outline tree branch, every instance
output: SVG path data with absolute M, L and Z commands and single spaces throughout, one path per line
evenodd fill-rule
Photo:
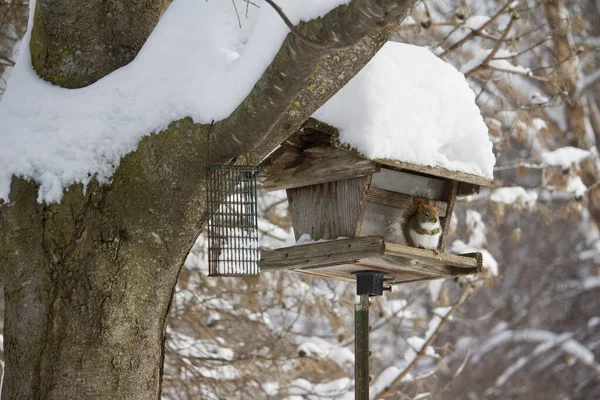
M 426 354 L 426 350 L 435 340 L 443 327 L 457 309 L 468 297 L 472 293 L 472 288 L 468 285 L 464 287 L 460 297 L 457 301 L 443 318 L 441 318 L 440 322 L 414 358 L 411 362 L 383 391 L 375 395 L 374 398 L 386 398 L 393 394 L 397 387 L 401 384 L 403 380 L 408 374 Z
M 507 1 L 503 7 L 485 23 L 475 30 L 473 30 L 467 35 L 459 41 L 452 45 L 442 53 L 438 57 L 443 58 L 459 48 L 465 43 L 467 42 L 482 31 L 489 26 L 501 15 L 510 7 L 512 1 Z

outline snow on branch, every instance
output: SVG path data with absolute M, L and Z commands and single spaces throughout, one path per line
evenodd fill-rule
M 94 177 L 102 183 L 109 181 L 124 155 L 136 150 L 139 142 L 144 136 L 167 129 L 170 123 L 189 117 L 197 124 L 206 124 L 214 120 L 220 146 L 215 146 L 215 156 L 226 160 L 254 149 L 257 157 L 265 156 L 302 122 L 365 64 L 391 33 L 391 28 L 412 5 L 414 0 L 393 1 L 353 0 L 353 7 L 341 9 L 349 0 L 310 0 L 299 2 L 280 0 L 279 4 L 289 19 L 306 38 L 317 37 L 330 50 L 316 49 L 302 42 L 294 35 L 288 35 L 289 28 L 270 7 L 249 7 L 247 18 L 240 29 L 229 2 L 180 0 L 171 5 L 133 62 L 84 89 L 68 90 L 50 85 L 38 78 L 32 68 L 28 45 L 31 35 L 31 27 L 25 38 L 21 53 L 0 109 L 0 198 L 8 199 L 10 179 L 14 175 L 40 182 L 39 201 L 55 202 L 60 200 L 64 188 L 74 183 L 86 184 Z M 325 57 L 341 47 L 355 47 L 350 65 L 348 57 L 314 73 Z M 322 77 L 325 87 L 311 92 L 306 89 L 305 81 L 312 76 Z M 275 126 L 285 115 L 286 129 Z M 238 136 L 242 126 L 245 135 L 241 140 Z M 369 34 L 373 37 L 356 47 Z M 323 17 L 313 24 L 309 21 Z
M 556 334 L 549 331 L 534 329 L 524 329 L 520 330 L 505 330 L 493 336 L 477 350 L 470 363 L 476 364 L 488 353 L 498 347 L 511 342 L 531 342 L 544 344 L 537 347 L 532 354 L 533 357 L 555 346 L 571 356 L 594 369 L 600 375 L 600 366 L 595 360 L 594 354 L 587 348 L 579 342 L 573 339 L 571 333 Z M 502 384 L 520 368 L 531 360 L 526 357 L 509 367 L 501 377 L 495 382 Z
M 394 378 L 388 377 L 381 382 L 386 381 L 387 385 L 383 389 L 378 391 L 374 396 L 375 399 L 383 399 L 392 395 L 400 384 L 406 379 L 410 372 L 415 368 L 418 363 L 425 355 L 429 354 L 431 355 L 432 350 L 430 347 L 437 337 L 443 327 L 451 318 L 453 314 L 459 307 L 469 296 L 472 292 L 472 288 L 467 284 L 463 289 L 463 290 L 459 299 L 448 309 L 444 309 L 438 317 L 440 322 L 432 329 L 428 330 L 428 335 L 426 340 L 421 339 L 422 343 L 416 352 L 407 366 L 402 371 L 398 371 L 397 375 Z M 388 374 L 391 372 L 387 370 Z

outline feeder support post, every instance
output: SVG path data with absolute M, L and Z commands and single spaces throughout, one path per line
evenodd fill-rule
M 356 305 L 355 316 L 355 400 L 369 400 L 369 296 L 365 294 L 360 296 L 360 303 Z
M 362 271 L 354 273 L 357 284 L 356 289 L 361 301 L 356 305 L 355 314 L 355 400 L 369 400 L 369 384 L 370 380 L 369 371 L 369 333 L 370 329 L 369 324 L 369 298 L 372 296 L 381 296 L 384 289 L 383 285 L 385 273 L 378 271 Z

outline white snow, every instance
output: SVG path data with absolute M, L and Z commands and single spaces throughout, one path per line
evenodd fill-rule
M 546 97 L 538 93 L 534 93 L 531 97 L 531 100 L 532 104 L 539 105 L 545 104 L 549 102 L 549 98 Z
M 310 234 L 306 233 L 305 233 L 300 236 L 300 238 L 296 241 L 296 245 L 306 244 L 315 243 Z
M 507 60 L 512 58 L 517 54 L 504 49 L 500 49 L 495 54 L 493 58 L 488 62 L 491 67 L 499 69 L 506 72 L 510 72 L 526 74 L 531 72 L 530 68 L 524 67 L 519 65 L 515 65 Z M 472 59 L 461 66 L 461 72 L 466 73 L 477 67 L 483 63 L 493 50 L 491 49 L 479 49 L 478 47 Z
M 298 352 L 302 351 L 307 356 L 322 359 L 330 359 L 337 363 L 341 367 L 354 365 L 354 353 L 349 348 L 337 346 L 330 343 L 323 339 L 317 337 L 305 338 L 300 336 L 297 340 L 299 341 Z
M 354 398 L 354 394 L 348 391 L 352 388 L 352 381 L 348 378 L 341 378 L 325 383 L 317 384 L 313 384 L 304 379 L 296 379 L 290 383 L 290 388 L 289 392 L 294 396 L 286 398 L 289 400 L 293 399 L 318 400 L 322 400 L 334 398 L 342 400 L 349 400 Z
M 482 255 L 482 267 L 486 270 L 493 276 L 497 276 L 499 272 L 499 264 L 489 251 L 485 249 L 469 245 L 460 240 L 455 240 L 452 244 L 450 249 L 451 253 L 458 254 L 464 254 L 476 252 L 480 252 Z
M 482 215 L 478 212 L 474 210 L 468 209 L 466 212 L 466 216 L 465 220 L 467 227 L 470 236 L 468 244 L 469 246 L 473 246 L 478 248 L 482 248 L 485 244 L 487 240 L 486 237 L 487 229 L 483 220 Z
M 582 285 L 585 290 L 589 290 L 597 288 L 600 288 L 600 276 L 587 276 L 583 281 Z
M 314 240 L 309 233 L 305 233 L 300 236 L 300 237 L 295 243 L 295 245 L 311 244 L 316 243 L 320 243 L 327 242 L 332 241 L 327 239 L 322 239 Z M 333 240 L 339 240 L 348 239 L 348 237 L 346 237 L 340 236 Z
M 534 118 L 532 122 L 534 127 L 538 132 L 544 129 L 547 129 L 547 122 L 540 118 Z
M 542 159 L 545 164 L 555 166 L 559 166 L 563 168 L 569 168 L 572 164 L 581 162 L 584 159 L 592 155 L 590 151 L 568 146 L 554 150 L 542 153 Z
M 431 298 L 433 302 L 437 301 L 438 298 L 441 290 L 445 281 L 444 279 L 436 279 L 434 280 L 430 280 L 428 284 L 428 288 Z
M 370 390 L 374 393 L 378 393 L 381 392 L 390 386 L 392 382 L 403 372 L 397 367 L 393 365 L 382 371 L 372 385 L 372 389 Z
M 315 113 L 314 117 L 339 129 L 341 143 L 352 146 L 368 158 L 387 158 L 421 165 L 436 166 L 492 178 L 495 160 L 487 128 L 475 103 L 475 95 L 462 74 L 424 48 L 400 43 L 388 42 L 365 67 L 343 88 Z
M 593 317 L 588 321 L 587 326 L 590 329 L 592 329 L 599 325 L 600 325 L 600 317 Z
M 524 329 L 519 331 L 506 330 L 488 339 L 487 342 L 480 346 L 477 352 L 470 361 L 474 364 L 478 363 L 482 357 L 497 347 L 510 342 L 538 342 L 551 347 L 556 346 L 561 348 L 564 352 L 568 353 L 580 361 L 591 366 L 595 369 L 600 372 L 600 366 L 595 361 L 594 354 L 587 348 L 579 342 L 570 338 L 573 335 L 569 333 L 556 334 L 552 332 L 536 329 Z M 516 365 L 512 368 L 517 368 L 521 365 Z
M 40 182 L 39 201 L 54 202 L 61 200 L 63 188 L 77 182 L 87 183 L 94 174 L 102 182 L 108 182 L 123 156 L 135 149 L 140 139 L 151 132 L 165 129 L 170 122 L 189 116 L 196 122 L 208 123 L 226 118 L 248 94 L 276 54 L 289 30 L 272 8 L 261 0 L 255 2 L 261 7 L 248 7 L 248 19 L 244 18 L 245 2 L 237 0 L 239 10 L 244 10 L 241 29 L 232 3 L 223 1 L 176 0 L 168 9 L 134 61 L 86 88 L 72 90 L 56 87 L 38 78 L 31 67 L 29 47 L 33 12 L 30 17 L 29 29 L 0 107 L 0 198 L 8 200 L 10 178 L 14 174 Z M 349 0 L 278 0 L 278 4 L 293 23 L 318 17 Z M 30 1 L 32 11 L 36 1 Z
M 421 352 L 426 342 L 426 339 L 417 336 L 413 336 L 406 339 L 409 346 L 406 351 L 404 355 L 404 359 L 405 359 L 407 363 L 411 363 L 416 357 L 418 352 Z M 432 357 L 439 357 L 435 351 L 432 346 L 428 346 L 425 350 L 425 355 Z
M 582 198 L 585 194 L 587 190 L 587 186 L 586 186 L 578 175 L 574 175 L 569 177 L 566 188 L 566 192 L 572 193 L 578 198 Z
M 532 207 L 537 202 L 538 196 L 537 192 L 533 191 L 526 191 L 523 187 L 517 186 L 512 187 L 507 187 L 495 189 L 491 195 L 489 199 L 493 202 L 512 205 L 516 203 L 528 207 Z
M 414 397 L 413 396 L 413 400 L 423 400 L 432 398 L 432 394 L 429 392 L 425 392 L 419 394 Z
M 433 310 L 433 317 L 429 320 L 428 324 L 428 328 L 425 334 L 425 338 L 428 340 L 439 326 L 443 319 L 450 311 L 452 307 L 440 307 Z
M 584 363 L 589 365 L 594 363 L 595 359 L 594 354 L 587 348 L 578 342 L 574 340 L 568 340 L 560 347 L 565 351 L 572 355 Z

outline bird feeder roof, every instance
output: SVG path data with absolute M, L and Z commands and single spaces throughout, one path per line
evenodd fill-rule
M 420 165 L 404 161 L 381 158 L 369 159 L 354 148 L 340 143 L 338 129 L 312 118 L 310 118 L 297 133 L 293 135 L 263 162 L 266 173 L 264 184 L 264 190 L 277 190 L 305 186 L 366 175 L 378 171 L 382 166 L 392 169 L 411 172 L 422 175 L 452 180 L 463 183 L 463 187 L 471 186 L 476 187 L 483 186 L 490 187 L 493 183 L 492 179 L 481 176 L 439 167 Z M 469 190 L 461 190 L 461 194 L 469 194 Z
M 313 114 L 313 118 L 339 129 L 339 142 L 356 150 L 367 158 L 377 160 L 399 160 L 404 167 L 408 164 L 434 167 L 467 174 L 486 178 L 492 180 L 495 158 L 487 127 L 476 103 L 476 96 L 463 74 L 450 64 L 439 58 L 427 48 L 389 41 L 356 76 Z

